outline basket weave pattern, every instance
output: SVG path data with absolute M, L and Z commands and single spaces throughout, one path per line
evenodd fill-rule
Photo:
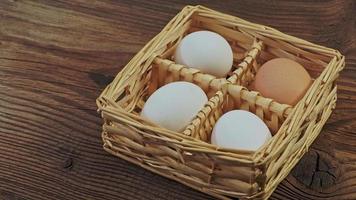
M 284 179 L 317 137 L 336 104 L 336 88 L 335 81 L 345 64 L 344 58 L 338 51 L 317 45 L 282 33 L 274 29 L 253 23 L 200 6 L 187 6 L 168 23 L 165 28 L 146 45 L 127 65 L 106 88 L 97 100 L 98 107 L 104 120 L 102 136 L 105 150 L 121 158 L 136 164 L 153 172 L 174 180 L 221 199 L 228 199 L 232 197 L 260 199 L 268 198 L 280 182 Z M 185 129 L 183 133 L 178 133 L 159 127 L 140 117 L 139 113 L 148 97 L 161 86 L 174 81 L 190 81 L 202 88 L 209 98 L 208 102 Z M 233 68 L 226 78 L 218 78 L 188 67 L 174 63 L 172 56 L 177 45 L 186 34 L 198 30 L 210 30 L 218 33 L 228 40 L 233 50 L 234 61 Z M 275 100 L 263 97 L 259 93 L 249 89 L 257 71 L 264 62 L 277 57 L 284 57 L 292 59 L 302 64 L 313 78 L 313 84 L 299 103 L 294 107 L 276 102 Z M 234 109 L 243 109 L 254 113 L 266 123 L 274 136 L 271 140 L 255 152 L 219 148 L 209 143 L 211 132 L 216 122 L 222 114 Z

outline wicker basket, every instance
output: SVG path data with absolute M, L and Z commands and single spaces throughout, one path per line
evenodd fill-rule
M 187 6 L 167 24 L 165 28 L 156 36 L 139 52 L 135 56 L 107 87 L 96 101 L 104 121 L 102 136 L 105 150 L 117 156 L 163 176 L 177 181 L 203 192 L 221 199 L 237 197 L 244 199 L 265 199 L 269 197 L 280 182 L 284 179 L 317 137 L 336 104 L 336 88 L 335 81 L 345 64 L 344 57 L 338 51 L 317 45 L 282 33 L 272 28 L 256 24 L 200 6 Z M 209 97 L 209 101 L 185 129 L 183 133 L 174 132 L 157 126 L 141 118 L 139 114 L 147 98 L 158 88 L 170 82 L 179 80 L 191 82 L 201 87 Z M 313 78 L 313 84 L 299 103 L 294 107 L 281 104 L 273 100 L 260 96 L 258 92 L 247 90 L 261 64 L 275 57 L 284 57 L 292 59 L 302 64 Z M 229 41 L 234 53 L 234 67 L 227 77 L 218 79 L 211 75 L 202 73 L 198 70 L 174 63 L 172 57 L 175 47 L 186 34 L 199 30 L 209 30 L 219 33 Z M 222 114 L 233 109 L 244 109 L 254 113 L 264 120 L 274 135 L 270 141 L 255 152 L 219 148 L 209 143 L 210 134 L 215 123 Z

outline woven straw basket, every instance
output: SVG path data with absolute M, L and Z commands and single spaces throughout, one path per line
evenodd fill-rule
M 187 6 L 172 19 L 159 34 L 152 39 L 126 66 L 106 88 L 96 101 L 104 121 L 102 136 L 105 150 L 119 157 L 165 177 L 172 179 L 205 193 L 221 199 L 228 199 L 236 197 L 243 199 L 267 199 L 278 185 L 287 175 L 307 150 L 318 135 L 335 106 L 336 100 L 336 88 L 335 81 L 345 64 L 344 57 L 338 51 L 311 43 L 282 33 L 272 28 L 256 24 L 200 6 Z M 209 101 L 185 129 L 182 134 L 159 127 L 140 117 L 140 112 L 149 95 L 161 86 L 174 81 L 188 81 L 200 86 L 209 97 Z M 259 68 L 266 61 L 277 57 L 290 58 L 302 64 L 313 78 L 313 84 L 299 103 L 294 107 L 278 103 L 272 99 L 265 98 L 258 93 L 247 89 Z M 198 70 L 174 63 L 172 56 L 177 45 L 186 34 L 199 30 L 209 30 L 219 33 L 230 43 L 234 53 L 233 69 L 226 78 L 216 78 L 211 75 L 202 73 Z M 233 109 L 244 109 L 256 114 L 267 124 L 274 136 L 256 152 L 219 148 L 209 143 L 212 128 L 222 114 Z

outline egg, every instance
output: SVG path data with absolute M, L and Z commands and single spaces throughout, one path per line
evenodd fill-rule
M 173 131 L 180 132 L 184 130 L 184 129 L 196 115 L 204 106 L 208 99 L 206 95 L 202 89 L 196 85 L 189 82 L 180 81 L 182 82 L 176 82 L 170 83 L 161 87 L 152 94 L 147 100 L 142 109 L 141 116 L 157 125 L 168 129 Z
M 277 58 L 269 61 L 262 65 L 260 69 L 258 70 L 255 78 L 254 87 L 255 90 L 261 93 L 262 96 L 274 99 L 275 100 L 280 103 L 286 104 L 294 106 L 304 95 L 310 86 L 312 82 L 312 80 L 310 76 L 303 66 L 296 62 L 290 59 L 284 58 Z
M 198 31 L 189 34 L 183 38 L 177 47 L 175 51 L 174 57 L 176 63 L 184 65 L 188 67 L 198 69 L 202 72 L 210 74 L 215 76 L 219 78 L 226 76 L 231 69 L 233 62 L 233 53 L 231 48 L 228 42 L 220 35 L 214 32 L 208 31 Z
M 250 112 L 242 110 L 234 110 L 226 113 L 219 118 L 213 129 L 211 139 L 211 143 L 220 147 L 234 149 L 256 151 L 260 147 L 272 137 L 270 132 L 268 128 L 264 122 L 260 118 L 254 114 Z

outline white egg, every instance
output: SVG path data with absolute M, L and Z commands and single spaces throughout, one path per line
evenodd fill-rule
M 267 141 L 272 137 L 270 132 L 268 128 L 264 122 L 260 118 L 254 114 L 250 112 L 242 110 L 234 110 L 229 112 L 228 112 L 218 119 L 218 120 L 214 127 L 211 138 L 211 143 L 221 147 L 235 149 L 247 150 L 256 151 L 260 147 Z
M 204 106 L 208 99 L 206 95 L 202 89 L 196 85 L 188 82 L 174 82 L 163 86 L 154 92 L 148 99 L 144 105 L 143 110 L 142 108 L 141 116 L 154 123 L 160 126 L 168 129 L 174 131 L 180 132 L 184 130 L 184 129 L 196 115 Z
M 213 75 L 217 77 L 225 77 L 231 69 L 233 62 L 233 53 L 231 48 L 228 42 L 220 35 L 216 33 L 209 31 L 198 31 L 190 34 L 184 37 L 177 47 L 175 53 L 174 57 L 176 63 L 184 65 L 189 67 L 198 69 L 203 72 Z

